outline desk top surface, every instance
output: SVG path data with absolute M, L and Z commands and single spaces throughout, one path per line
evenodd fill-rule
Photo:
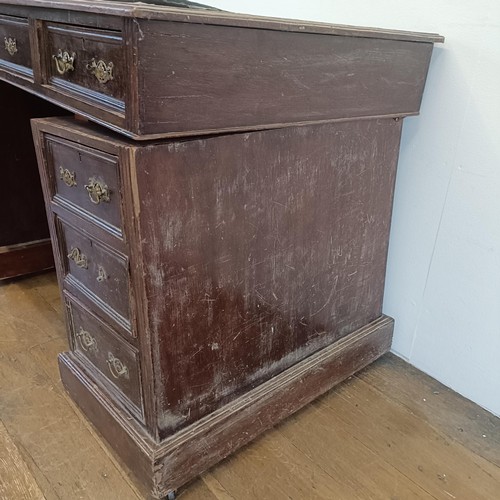
M 389 39 L 433 43 L 443 43 L 444 39 L 440 34 L 340 25 L 316 22 L 264 17 L 242 14 L 236 14 L 212 9 L 190 2 L 179 2 L 186 3 L 186 7 L 178 7 L 140 2 L 128 2 L 101 0 L 0 0 L 0 4 L 34 7 L 71 10 L 98 14 L 194 23 L 243 27 L 283 31 L 333 35 Z

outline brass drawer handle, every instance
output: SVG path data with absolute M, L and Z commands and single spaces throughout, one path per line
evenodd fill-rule
M 98 351 L 96 339 L 88 332 L 81 327 L 79 331 L 76 335 L 83 350 L 86 351 L 93 351 L 97 352 Z
M 107 186 L 107 185 L 99 181 L 94 177 L 89 179 L 89 183 L 85 187 L 89 195 L 91 202 L 95 204 L 99 204 L 102 202 L 110 202 L 110 191 Z
M 10 38 L 4 37 L 5 46 L 5 50 L 9 53 L 10 56 L 14 56 L 18 51 L 17 46 L 17 42 L 15 38 Z
M 74 261 L 77 266 L 83 269 L 87 269 L 88 267 L 88 263 L 86 255 L 82 253 L 80 249 L 76 247 L 74 247 L 67 256 L 69 259 Z
M 87 64 L 87 68 L 91 74 L 95 76 L 99 83 L 105 84 L 110 81 L 114 79 L 113 72 L 114 64 L 110 61 L 108 65 L 102 60 L 97 61 L 94 57 L 91 62 Z
M 115 357 L 112 353 L 108 353 L 108 358 L 107 360 L 108 366 L 112 376 L 116 379 L 118 379 L 122 377 L 128 379 L 129 377 L 129 371 L 127 367 L 122 362 L 122 361 Z
M 101 283 L 108 279 L 108 276 L 106 272 L 102 266 L 98 266 L 98 274 L 97 279 L 96 277 L 97 282 Z
M 59 49 L 57 55 L 53 55 L 52 58 L 54 60 L 57 72 L 62 76 L 70 71 L 74 71 L 74 65 L 76 54 L 74 52 L 70 54 L 69 52 Z
M 68 169 L 64 169 L 61 165 L 59 168 L 60 175 L 60 179 L 68 186 L 73 187 L 77 185 L 75 172 L 70 172 Z

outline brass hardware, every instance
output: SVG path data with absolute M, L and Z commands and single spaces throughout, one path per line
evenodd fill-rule
M 97 342 L 95 338 L 81 327 L 79 331 L 76 335 L 83 350 L 86 351 L 93 351 L 97 352 Z
M 87 257 L 82 253 L 81 252 L 79 248 L 75 247 L 73 247 L 67 256 L 69 259 L 74 261 L 77 266 L 83 269 L 87 269 L 88 268 L 88 264 Z
M 120 377 L 129 378 L 129 371 L 127 367 L 117 358 L 111 353 L 108 353 L 108 357 L 107 361 L 109 369 L 112 375 L 115 379 L 119 379 Z
M 96 279 L 99 283 L 101 283 L 108 279 L 108 275 L 107 274 L 102 266 L 98 266 L 98 275 Z
M 102 60 L 96 61 L 95 57 L 88 65 L 87 63 L 87 68 L 96 78 L 100 83 L 105 84 L 109 81 L 114 79 L 113 72 L 114 65 L 111 61 L 108 65 Z
M 69 52 L 59 49 L 57 55 L 53 55 L 52 58 L 55 62 L 57 72 L 62 76 L 70 71 L 74 71 L 74 65 L 76 54 L 74 52 L 70 54 Z
M 9 53 L 10 56 L 14 56 L 18 51 L 17 46 L 17 42 L 15 38 L 10 38 L 4 37 L 5 46 L 5 50 Z
M 76 180 L 76 176 L 74 172 L 70 172 L 68 169 L 64 169 L 61 165 L 59 168 L 60 175 L 60 179 L 63 180 L 66 185 L 70 187 L 73 187 L 77 185 Z
M 85 187 L 89 195 L 90 200 L 95 204 L 99 204 L 101 202 L 110 202 L 110 192 L 106 184 L 97 180 L 95 177 L 89 178 L 89 183 Z

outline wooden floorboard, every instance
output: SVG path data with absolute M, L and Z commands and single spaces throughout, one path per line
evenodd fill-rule
M 322 499 L 327 500 L 384 499 L 388 500 L 429 499 L 500 500 L 500 420 L 394 356 L 387 355 L 258 439 L 187 486 L 177 496 L 183 500 L 285 500 Z M 82 499 L 145 499 L 142 489 L 64 392 L 57 369 L 56 356 L 67 344 L 57 283 L 53 272 L 0 284 L 0 500 L 41 499 L 51 500 Z
M 26 463 L 23 459 L 17 447 L 9 435 L 4 425 L 0 421 L 0 498 L 4 499 L 13 498 L 25 498 L 31 500 L 44 500 L 45 498 L 29 469 Z
M 500 467 L 500 419 L 413 367 L 393 354 L 388 354 L 368 368 L 356 376 L 368 383 L 394 402 L 400 403 L 421 419 L 450 438 L 462 444 L 479 455 Z

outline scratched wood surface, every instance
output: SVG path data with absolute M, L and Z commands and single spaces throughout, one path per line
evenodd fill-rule
M 158 387 L 158 430 L 162 438 L 210 413 L 300 361 L 380 317 L 381 313 L 393 189 L 401 128 L 401 120 L 367 120 L 230 135 L 180 143 L 173 148 L 171 142 L 137 149 L 136 154 L 137 219 L 147 301 L 143 305 L 159 366 L 156 372 Z
M 500 488 L 500 420 L 392 355 L 388 355 L 286 421 L 185 488 L 179 495 L 182 500 L 319 499 L 474 499 L 497 500 Z M 0 498 L 4 499 L 138 499 L 145 498 L 126 470 L 62 390 L 55 355 L 66 348 L 66 340 L 55 274 L 48 274 L 0 284 Z
M 270 129 L 348 119 L 386 116 L 401 117 L 418 114 L 434 42 L 444 41 L 440 35 L 343 26 L 240 15 L 208 10 L 187 9 L 131 2 L 36 0 L 0 0 L 1 15 L 25 20 L 26 27 L 22 32 L 32 58 L 21 58 L 21 49 L 11 61 L 2 57 L 0 78 L 132 138 L 142 140 L 203 135 L 226 132 Z M 63 75 L 59 74 L 52 57 L 61 47 L 71 47 L 77 61 L 89 61 L 97 55 L 113 63 L 112 77 L 102 84 L 81 62 Z M 27 79 L 19 73 L 19 68 L 34 78 Z

